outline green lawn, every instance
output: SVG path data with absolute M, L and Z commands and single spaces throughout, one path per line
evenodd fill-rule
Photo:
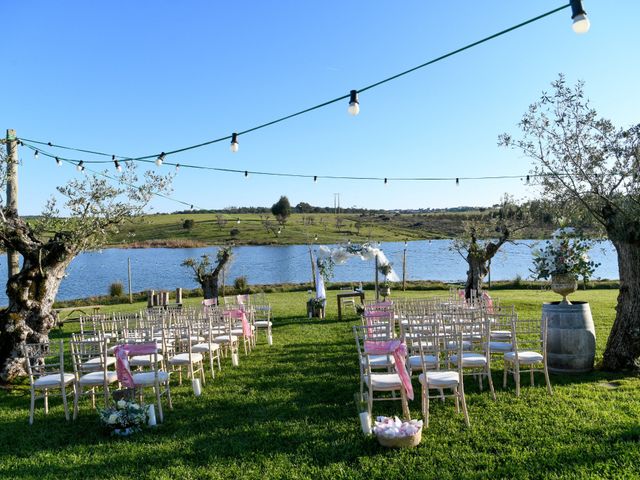
M 430 428 L 424 431 L 420 447 L 396 452 L 379 446 L 374 438 L 365 438 L 361 433 L 353 397 L 358 388 L 358 366 L 350 326 L 358 321 L 354 314 L 342 321 L 336 321 L 335 291 L 330 291 L 328 318 L 324 321 L 303 318 L 306 293 L 269 294 L 275 312 L 274 345 L 268 348 L 263 337 L 257 349 L 247 357 L 241 356 L 240 367 L 234 370 L 226 358 L 220 376 L 205 386 L 203 396 L 195 399 L 189 387 L 173 386 L 174 411 L 167 411 L 164 425 L 129 439 L 112 439 L 102 434 L 96 415 L 85 398 L 78 421 L 65 423 L 60 400 L 56 400 L 48 418 L 38 409 L 34 426 L 28 426 L 28 392 L 24 386 L 0 393 L 0 478 L 331 478 L 636 478 L 640 476 L 640 408 L 637 377 L 601 372 L 575 376 L 551 375 L 555 396 L 548 396 L 544 388 L 524 386 L 521 397 L 516 399 L 512 382 L 504 391 L 497 365 L 494 372 L 498 398 L 496 402 L 474 385 L 467 385 L 467 401 L 472 428 L 465 427 L 461 416 L 455 414 L 452 402 L 433 402 Z M 574 294 L 576 300 L 589 300 L 598 334 L 598 360 L 601 356 L 614 316 L 616 290 L 595 290 Z M 522 317 L 540 317 L 542 301 L 558 299 L 550 292 L 517 290 L 495 292 L 503 304 L 514 304 Z M 399 401 L 374 405 L 374 414 L 400 414 Z M 411 402 L 412 417 L 421 418 L 419 400 Z M 406 295 L 422 297 L 442 292 L 411 292 Z M 68 335 L 74 325 L 66 325 L 64 335 Z

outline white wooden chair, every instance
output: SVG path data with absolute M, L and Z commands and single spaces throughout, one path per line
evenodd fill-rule
M 205 379 L 203 361 L 203 354 L 192 350 L 194 342 L 200 343 L 205 338 L 193 334 L 191 327 L 186 327 L 175 327 L 171 329 L 165 329 L 165 338 L 172 338 L 176 349 L 173 355 L 169 356 L 167 362 L 168 366 L 178 372 L 179 384 L 182 385 L 182 378 L 183 368 L 187 368 L 187 377 L 192 380 L 199 376 L 203 386 L 205 383 Z
M 64 372 L 64 347 L 63 340 L 44 343 L 26 344 L 22 345 L 22 353 L 26 360 L 27 372 L 29 377 L 31 398 L 29 423 L 33 424 L 34 419 L 35 401 L 39 399 L 44 399 L 45 414 L 49 413 L 49 396 L 52 391 L 59 390 L 62 397 L 66 421 L 70 419 L 67 397 L 68 393 L 75 394 L 75 374 Z M 37 396 L 37 392 L 42 392 L 42 396 Z M 71 392 L 66 392 L 69 387 Z
M 108 340 L 106 339 L 95 341 L 84 341 L 71 339 L 70 344 L 76 385 L 74 399 L 74 411 L 73 418 L 76 419 L 78 414 L 78 405 L 80 395 L 91 395 L 93 409 L 96 407 L 96 389 L 102 389 L 106 408 L 109 398 L 109 387 L 118 381 L 116 372 L 107 370 L 109 365 L 115 365 L 116 359 L 107 355 L 107 348 Z M 112 362 L 108 360 L 112 358 Z
M 536 372 L 543 373 L 549 395 L 553 395 L 547 365 L 547 321 L 546 317 L 541 320 L 518 319 L 512 318 L 512 327 L 515 334 L 513 340 L 513 350 L 504 354 L 504 364 L 503 385 L 506 389 L 508 373 L 512 373 L 516 386 L 516 396 L 520 396 L 520 374 L 529 372 L 531 386 L 534 386 L 534 376 Z

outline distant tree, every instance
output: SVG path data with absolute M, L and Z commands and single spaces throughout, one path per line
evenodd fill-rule
M 298 213 L 304 213 L 304 214 L 308 213 L 312 213 L 314 209 L 315 208 L 308 203 L 304 202 L 299 202 L 295 207 L 295 211 Z
M 189 231 L 193 229 L 195 223 L 193 219 L 185 219 L 182 225 L 183 229 L 189 230 Z
M 222 215 L 218 215 L 220 214 L 216 215 L 216 224 L 218 225 L 219 231 L 223 231 L 221 230 L 227 225 L 227 221 L 229 221 Z
M 218 279 L 220 274 L 232 258 L 232 253 L 231 248 L 226 247 L 218 250 L 216 257 L 217 263 L 215 267 L 212 264 L 210 256 L 207 254 L 201 255 L 201 260 L 197 260 L 193 258 L 188 258 L 182 262 L 182 266 L 192 269 L 195 280 L 200 284 L 205 299 L 218 299 L 219 293 Z
M 533 160 L 535 180 L 540 184 L 544 198 L 553 201 L 568 218 L 580 220 L 585 217 L 597 223 L 613 244 L 617 252 L 620 284 L 615 320 L 604 352 L 602 366 L 608 370 L 638 369 L 640 363 L 640 123 L 626 129 L 614 126 L 611 121 L 600 117 L 585 98 L 582 81 L 572 87 L 566 85 L 563 75 L 552 83 L 553 91 L 549 93 L 544 92 L 539 100 L 532 104 L 519 123 L 521 134 L 517 139 L 506 133 L 500 136 L 500 144 L 517 150 Z
M 272 213 L 283 226 L 291 214 L 291 206 L 289 201 L 286 196 L 281 196 L 278 202 L 274 203 L 271 208 Z
M 233 237 L 237 237 L 239 235 L 240 231 L 238 228 L 234 228 L 230 230 L 230 236 Z
M 455 239 L 452 246 L 466 261 L 468 267 L 465 288 L 465 298 L 469 298 L 474 294 L 479 295 L 482 289 L 483 280 L 488 273 L 490 260 L 497 254 L 502 245 L 510 241 L 514 232 L 526 227 L 530 221 L 525 208 L 516 204 L 510 196 L 505 195 L 495 213 L 464 222 L 464 233 Z

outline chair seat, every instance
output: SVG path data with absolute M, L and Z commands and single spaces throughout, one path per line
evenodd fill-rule
M 233 335 L 229 336 L 230 335 L 223 335 L 221 336 L 215 337 L 213 341 L 217 343 L 229 343 L 229 341 L 233 342 L 237 342 L 238 338 L 238 337 Z
M 101 357 L 95 357 L 84 362 L 81 366 L 83 370 L 88 371 L 94 370 L 98 370 L 102 369 Z M 107 367 L 112 366 L 116 364 L 116 358 L 114 357 L 107 356 L 105 360 Z
M 398 374 L 392 373 L 383 374 L 373 373 L 371 376 L 371 382 L 373 390 L 382 391 L 387 391 L 398 390 L 402 387 L 402 383 L 400 378 Z M 363 378 L 365 383 L 369 384 L 369 376 L 365 374 Z
M 254 322 L 256 327 L 261 328 L 267 328 L 272 326 L 272 322 L 270 321 L 263 320 L 259 320 Z
M 192 342 L 199 343 L 197 342 L 202 342 L 206 339 L 204 337 L 195 335 L 191 335 L 191 337 L 187 336 L 182 337 L 180 340 L 185 342 L 189 340 Z
M 414 355 L 409 357 L 408 362 L 412 370 L 418 370 L 422 369 L 422 363 L 420 355 Z M 437 365 L 438 359 L 433 355 L 423 355 L 424 362 L 428 367 Z
M 154 385 L 155 381 L 155 372 L 145 372 L 141 373 L 133 373 L 133 381 L 135 386 L 147 386 Z M 169 373 L 162 371 L 158 371 L 158 383 L 166 383 L 169 379 Z
M 454 341 L 448 341 L 447 345 L 447 349 L 450 350 L 457 350 L 458 348 L 458 342 Z M 471 349 L 471 342 L 467 340 L 463 340 L 462 342 L 463 350 L 467 350 Z
M 130 366 L 149 366 L 153 364 L 154 358 L 153 353 L 148 355 L 139 355 L 131 357 L 129 361 Z M 157 354 L 157 358 L 158 362 L 163 360 L 162 354 Z
M 198 343 L 200 344 L 193 345 L 191 351 L 192 349 L 192 352 L 200 353 L 204 353 L 217 350 L 221 347 L 218 344 L 214 343 Z
M 80 377 L 79 382 L 80 386 L 97 385 L 104 385 L 105 376 L 103 372 L 91 372 Z M 114 383 L 118 380 L 116 372 L 112 371 L 108 371 L 106 374 L 106 382 L 109 384 Z
M 462 354 L 462 367 L 484 367 L 487 363 L 486 357 L 484 355 L 477 353 L 472 353 L 468 352 Z M 450 362 L 456 365 L 458 364 L 458 355 L 451 355 L 449 358 Z
M 541 363 L 543 360 L 543 355 L 537 352 L 529 351 L 518 352 L 518 359 L 520 364 L 530 364 Z M 508 352 L 504 354 L 504 359 L 508 361 L 514 362 L 516 357 L 516 352 Z
M 245 334 L 243 334 L 243 329 L 241 328 L 235 328 L 231 330 L 231 334 L 234 336 L 241 337 Z
M 491 341 L 489 344 L 490 350 L 493 352 L 508 352 L 512 350 L 514 345 L 508 342 Z
M 49 387 L 61 386 L 61 378 L 60 374 L 52 374 L 48 375 L 45 375 L 38 378 L 34 381 L 34 386 L 42 388 Z M 74 374 L 68 373 L 63 373 L 63 380 L 65 386 L 75 381 L 75 377 Z
M 513 337 L 511 331 L 507 330 L 494 330 L 490 332 L 490 338 L 493 340 L 509 340 Z
M 389 356 L 385 355 L 368 355 L 369 362 L 370 368 L 381 368 L 393 365 L 395 364 L 395 358 L 389 354 Z M 364 366 L 366 361 L 364 358 L 361 361 Z
M 175 355 L 168 360 L 169 365 L 187 365 L 193 363 L 202 362 L 203 358 L 202 354 L 198 353 L 191 353 L 191 355 L 188 353 L 181 353 Z
M 427 384 L 431 388 L 450 388 L 455 387 L 460 383 L 458 372 L 456 371 L 429 371 L 419 375 L 419 380 L 423 385 L 425 382 L 425 375 Z

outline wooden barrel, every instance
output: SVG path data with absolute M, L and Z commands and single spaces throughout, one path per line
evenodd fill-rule
M 542 316 L 547 318 L 548 325 L 547 330 L 547 357 L 548 369 L 553 372 L 570 373 L 578 373 L 592 371 L 594 362 L 596 339 L 594 324 L 588 302 L 574 302 L 570 305 L 552 302 L 543 304 Z

